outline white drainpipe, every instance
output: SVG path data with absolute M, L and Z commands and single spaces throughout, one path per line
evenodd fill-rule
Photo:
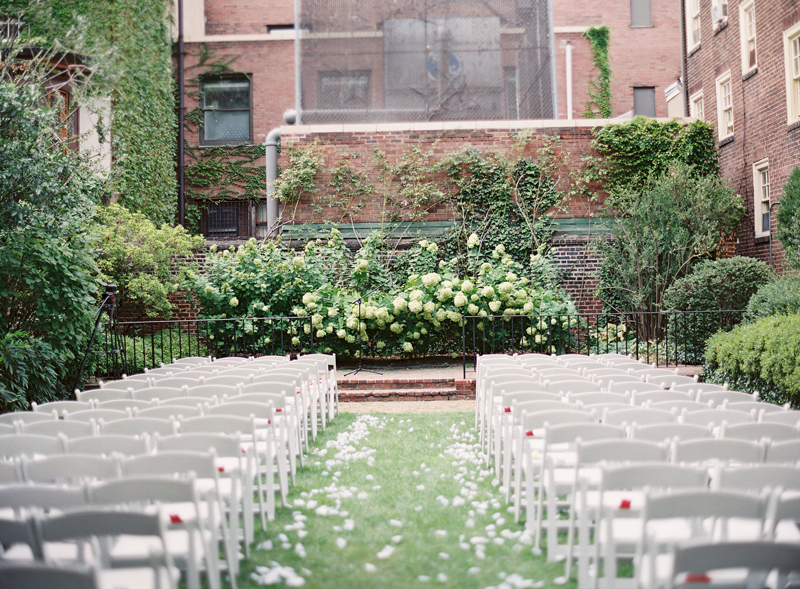
M 572 45 L 570 42 L 566 42 L 565 49 L 566 53 L 565 57 L 566 65 L 566 99 L 567 119 L 573 119 L 573 102 L 572 79 Z

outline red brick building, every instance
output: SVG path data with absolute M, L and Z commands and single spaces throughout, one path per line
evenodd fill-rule
M 200 160 L 216 145 L 262 145 L 269 130 L 282 124 L 282 112 L 300 105 L 302 123 L 354 122 L 570 119 L 583 117 L 591 82 L 597 78 L 590 42 L 583 33 L 591 27 L 607 26 L 610 30 L 611 117 L 670 115 L 663 92 L 681 76 L 680 9 L 675 0 L 552 0 L 552 13 L 546 0 L 493 0 L 487 3 L 414 1 L 405 3 L 305 0 L 299 4 L 303 49 L 295 47 L 295 3 L 291 0 L 183 0 L 187 87 L 186 105 L 191 127 L 186 141 Z M 242 191 L 235 184 L 201 189 L 233 204 L 211 204 L 200 225 L 208 237 L 244 237 L 256 233 L 256 206 L 236 199 Z M 480 58 L 464 40 L 479 35 Z M 421 62 L 408 47 L 422 46 L 427 60 Z M 414 64 L 422 66 L 421 74 L 408 74 Z M 437 23 L 437 28 L 419 27 L 418 22 Z M 458 85 L 471 77 L 474 87 Z M 414 87 L 424 82 L 427 94 Z
M 771 240 L 775 230 L 775 211 L 790 173 L 800 162 L 800 2 L 796 0 L 683 0 L 685 17 L 686 69 L 689 114 L 715 124 L 718 136 L 722 176 L 731 180 L 736 191 L 745 197 L 749 214 L 737 233 L 736 253 L 771 262 L 779 271 L 783 264 L 783 254 L 777 241 Z

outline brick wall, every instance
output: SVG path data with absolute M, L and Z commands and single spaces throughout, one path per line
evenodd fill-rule
M 597 251 L 590 245 L 595 236 L 577 235 L 558 235 L 554 238 L 552 251 L 554 259 L 563 275 L 563 286 L 581 312 L 586 313 L 600 313 L 602 309 L 602 303 L 595 295 L 599 281 L 599 271 L 602 260 Z
M 705 120 L 716 124 L 718 113 L 716 78 L 730 70 L 732 83 L 734 130 L 733 140 L 720 145 L 721 173 L 744 198 L 748 208 L 748 215 L 737 231 L 736 254 L 755 257 L 768 263 L 770 246 L 768 237 L 755 238 L 753 163 L 769 158 L 770 194 L 772 202 L 779 201 L 790 172 L 800 161 L 800 126 L 788 124 L 783 32 L 800 21 L 800 4 L 795 0 L 755 1 L 757 72 L 743 71 L 740 29 L 740 0 L 729 0 L 727 24 L 714 27 L 711 21 L 711 0 L 700 0 L 701 28 L 701 45 L 688 56 L 687 76 L 689 95 L 703 91 Z M 772 264 L 780 271 L 784 270 L 783 253 L 777 240 L 772 241 Z M 773 237 L 775 233 L 775 217 L 771 218 Z

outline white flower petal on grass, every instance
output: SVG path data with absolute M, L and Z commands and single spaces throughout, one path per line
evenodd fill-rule
M 284 543 L 289 541 L 287 534 L 281 533 L 278 535 L 278 539 L 282 542 Z
M 306 537 L 308 535 L 308 531 L 306 530 L 299 530 L 297 534 L 298 536 L 298 538 L 302 539 Z
M 318 504 L 319 503 L 315 500 L 311 500 L 307 502 L 306 505 L 307 508 L 312 510 L 316 508 Z
M 421 484 L 419 485 L 417 485 L 416 489 L 419 491 L 423 491 L 425 490 L 425 486 Z
M 291 548 L 292 546 L 293 545 L 289 542 L 285 542 L 281 544 L 282 549 L 287 550 Z
M 446 574 L 444 573 L 440 573 L 438 574 L 437 575 L 437 580 L 442 583 L 443 583 L 447 582 L 448 578 Z
M 475 522 L 473 518 L 471 517 L 465 521 L 465 527 L 470 528 L 474 528 L 475 526 Z
M 419 575 L 416 579 L 420 582 L 426 582 L 430 580 L 430 577 L 425 575 Z
M 444 552 L 441 552 L 438 554 L 439 558 L 446 560 L 450 558 L 450 556 L 449 554 Z
M 460 548 L 464 550 L 468 550 L 470 549 L 470 545 L 468 543 L 464 542 L 460 542 L 459 545 Z
M 357 499 L 361 500 L 366 499 L 367 499 L 368 495 L 366 492 L 363 491 L 359 493 L 358 492 Z
M 272 550 L 273 548 L 273 544 L 271 540 L 266 540 L 258 545 L 255 550 Z
M 391 519 L 389 522 L 390 525 L 396 527 L 402 527 L 403 523 L 400 521 L 395 519 Z
M 295 499 L 293 503 L 296 506 L 304 506 L 306 502 L 305 501 L 304 499 L 298 498 L 299 499 Z
M 497 537 L 493 539 L 494 544 L 499 545 L 504 545 L 505 543 L 505 539 L 500 537 Z
M 381 488 L 381 486 L 380 485 L 376 485 L 372 487 L 374 491 L 375 490 L 380 490 Z
M 422 506 L 416 506 L 415 509 L 415 511 L 419 512 L 420 511 L 423 509 Z
M 445 530 L 435 530 L 434 535 L 438 537 L 443 538 L 447 536 L 447 531 Z
M 370 563 L 365 563 L 364 568 L 366 572 L 376 572 L 377 568 L 374 564 Z
M 369 481 L 373 481 L 374 480 L 374 476 L 371 474 L 367 474 L 365 478 Z
M 395 550 L 395 547 L 390 545 L 386 545 L 382 550 L 377 553 L 377 558 L 382 560 L 387 559 L 392 556 Z
M 343 549 L 345 548 L 347 544 L 347 540 L 343 538 L 339 537 L 335 540 L 336 544 L 339 549 Z
M 468 574 L 476 574 L 480 573 L 481 570 L 480 567 L 470 567 L 467 571 Z
M 453 497 L 452 504 L 454 507 L 463 506 L 466 502 L 464 498 L 460 496 Z
M 403 536 L 401 535 L 396 535 L 391 537 L 391 541 L 394 543 L 398 543 L 402 541 Z

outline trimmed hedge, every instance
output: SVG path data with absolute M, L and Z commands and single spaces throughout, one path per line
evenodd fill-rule
M 745 320 L 749 322 L 777 314 L 800 313 L 800 275 L 790 275 L 772 281 L 764 285 L 751 297 L 746 309 Z
M 727 381 L 733 389 L 751 392 L 755 390 L 760 390 L 762 400 L 780 404 L 788 402 L 795 408 L 800 408 L 800 314 L 776 315 L 761 319 L 753 323 L 740 325 L 729 332 L 716 334 L 709 339 L 706 350 L 704 372 L 704 381 L 721 383 Z

